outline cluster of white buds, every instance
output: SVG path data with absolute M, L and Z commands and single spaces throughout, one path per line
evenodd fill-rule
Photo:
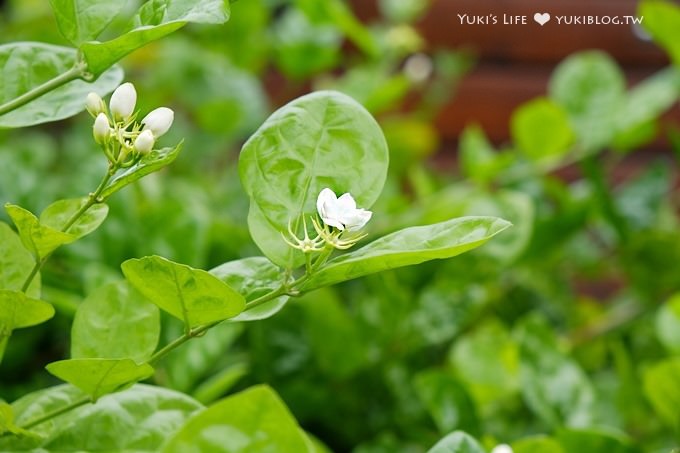
M 174 117 L 174 112 L 166 107 L 159 107 L 149 113 L 138 123 L 135 110 L 137 95 L 134 85 L 128 82 L 121 85 L 114 91 L 110 99 L 108 110 L 106 104 L 98 94 L 92 92 L 87 95 L 86 104 L 87 111 L 95 118 L 93 126 L 93 138 L 102 147 L 110 162 L 122 167 L 127 167 L 132 165 L 152 150 L 157 139 L 168 131 L 172 124 Z
M 289 224 L 288 229 L 289 237 L 282 235 L 287 244 L 306 253 L 321 251 L 329 247 L 344 250 L 350 248 L 367 235 L 365 234 L 353 234 L 364 226 L 371 218 L 373 212 L 363 209 L 357 208 L 354 198 L 347 192 L 339 197 L 329 188 L 324 188 L 319 194 L 317 200 L 317 210 L 320 220 L 315 217 L 311 217 L 311 222 L 316 234 L 315 238 L 310 238 L 307 229 L 307 223 L 303 216 L 303 239 L 298 238 Z

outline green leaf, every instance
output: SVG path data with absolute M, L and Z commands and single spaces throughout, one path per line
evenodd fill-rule
M 34 42 L 20 42 L 0 45 L 0 71 L 3 75 L 0 93 L 0 105 L 12 100 L 34 88 L 70 70 L 76 63 L 77 58 L 75 49 Z M 54 121 L 70 117 L 84 110 L 86 97 L 89 92 L 95 92 L 102 97 L 114 90 L 123 81 L 123 70 L 119 67 L 114 67 L 104 73 L 96 80 L 90 83 L 80 80 L 73 80 L 25 105 L 0 116 L 0 127 L 22 127 Z
M 89 358 L 85 359 L 77 359 L 63 360 L 51 363 L 46 366 L 47 371 L 59 378 L 77 387 L 87 394 L 94 401 L 104 395 L 122 390 L 141 380 L 145 379 L 153 375 L 154 369 L 146 363 L 140 365 L 129 359 L 108 359 Z
M 125 391 L 104 396 L 94 404 L 84 405 L 30 429 L 41 437 L 32 439 L 21 439 L 15 436 L 0 437 L 0 450 L 7 451 L 28 450 L 42 446 L 50 451 L 158 451 L 161 444 L 185 422 L 191 414 L 202 407 L 198 402 L 181 393 L 155 386 L 137 384 Z M 17 424 L 22 425 L 42 417 L 83 398 L 83 392 L 70 385 L 61 385 L 40 390 L 24 396 L 12 404 Z M 83 433 L 96 433 L 96 435 L 83 435 Z
M 47 207 L 41 215 L 40 220 L 29 211 L 16 205 L 6 204 L 5 208 L 17 227 L 24 246 L 29 250 L 39 259 L 46 257 L 61 245 L 68 244 L 93 231 L 104 221 L 108 212 L 108 206 L 101 203 L 94 205 L 83 214 L 79 218 L 66 232 L 63 231 L 71 217 L 87 202 L 87 198 L 60 200 Z
M 656 329 L 656 334 L 660 341 L 669 352 L 677 354 L 680 353 L 680 292 L 672 297 L 658 310 L 655 321 Z
M 19 236 L 5 222 L 0 222 L 0 288 L 17 291 L 21 290 L 24 283 L 34 266 L 34 259 L 31 254 L 24 246 Z M 40 278 L 38 273 L 26 293 L 30 297 L 40 297 Z
M 520 384 L 519 377 L 520 368 L 518 348 L 505 327 L 497 319 L 492 319 L 479 326 L 473 331 L 466 334 L 453 344 L 449 356 L 449 360 L 454 366 L 457 374 L 479 406 L 483 408 L 504 399 L 508 399 L 518 393 Z
M 537 98 L 522 105 L 514 112 L 511 121 L 512 136 L 521 151 L 532 160 L 539 160 L 545 158 L 553 158 L 563 156 L 568 150 L 573 139 L 573 135 L 566 112 L 557 104 L 546 98 Z
M 58 200 L 50 205 L 41 213 L 40 220 L 41 224 L 52 228 L 59 231 L 64 231 L 67 224 L 71 217 L 79 211 L 88 201 L 88 197 L 81 197 L 83 198 Z M 109 210 L 108 205 L 101 203 L 95 203 L 84 213 L 66 230 L 68 234 L 80 238 L 96 230 L 103 222 L 106 218 Z
M 487 453 L 478 442 L 476 439 L 462 431 L 455 431 L 442 439 L 430 449 L 429 449 L 427 453 Z
M 36 325 L 46 321 L 52 318 L 54 314 L 54 309 L 52 305 L 43 301 L 27 297 L 23 292 L 11 290 L 0 289 L 0 336 L 11 334 L 12 330 Z
M 158 308 L 144 299 L 137 291 L 129 287 L 126 281 L 120 281 L 101 286 L 93 292 L 78 306 L 72 326 L 71 358 L 129 358 L 137 362 L 143 362 L 152 355 L 158 343 L 160 332 L 160 316 Z
M 347 253 L 331 260 L 300 287 L 305 291 L 389 269 L 421 263 L 428 260 L 450 258 L 482 245 L 492 237 L 509 227 L 510 223 L 504 220 L 492 217 L 462 217 L 431 225 L 406 228 L 383 237 L 353 252 Z
M 323 188 L 329 187 L 337 193 L 351 193 L 360 208 L 370 208 L 377 199 L 385 182 L 389 158 L 387 146 L 382 132 L 373 117 L 356 101 L 338 92 L 320 91 L 298 98 L 273 113 L 245 144 L 240 155 L 239 168 L 242 183 L 251 200 L 251 206 L 248 220 L 252 236 L 265 255 L 276 264 L 285 268 L 296 267 L 305 261 L 302 253 L 288 247 L 280 236 L 292 221 L 292 229 L 300 234 L 302 227 L 301 217 L 315 213 L 317 196 Z
M 532 410 L 547 423 L 556 427 L 564 425 L 573 426 L 585 426 L 594 423 L 595 395 L 592 385 L 587 376 L 578 364 L 559 350 L 552 328 L 542 319 L 537 316 L 531 316 L 518 325 L 515 333 L 520 345 L 521 359 L 521 387 L 525 401 Z
M 249 368 L 247 364 L 240 362 L 226 367 L 219 371 L 204 382 L 200 384 L 192 394 L 197 400 L 204 404 L 208 404 L 213 402 L 225 394 L 242 378 L 248 374 Z
M 596 452 L 619 453 L 640 453 L 641 450 L 632 445 L 630 440 L 624 435 L 614 431 L 609 431 L 594 429 L 582 429 L 578 430 L 572 429 L 562 429 L 557 431 L 557 439 L 565 452 Z
M 581 146 L 588 151 L 595 151 L 607 145 L 613 137 L 619 112 L 625 99 L 626 81 L 620 69 L 612 58 L 603 52 L 589 51 L 572 55 L 563 61 L 554 71 L 549 86 L 550 97 L 565 109 Z
M 58 27 L 62 35 L 73 44 L 77 46 L 83 42 L 95 39 L 121 11 L 126 6 L 126 1 L 94 0 L 49 0 L 54 11 Z
M 533 453 L 537 452 L 546 453 L 566 453 L 560 444 L 554 439 L 551 437 L 540 435 L 523 438 L 515 441 L 511 444 L 512 452 L 515 453 Z
M 226 452 L 266 452 L 273 451 L 305 453 L 309 451 L 306 437 L 285 405 L 272 389 L 262 385 L 253 387 L 222 400 L 190 419 L 188 423 L 164 445 L 161 451 L 165 453 L 195 451 Z
M 279 288 L 283 282 L 284 278 L 283 274 L 279 268 L 266 258 L 262 257 L 251 257 L 225 263 L 209 271 L 212 274 L 244 296 L 246 301 L 249 302 Z M 230 320 L 234 321 L 249 321 L 266 319 L 280 311 L 290 298 L 284 295 L 263 304 L 250 310 L 245 311 Z
M 654 40 L 668 52 L 671 58 L 676 64 L 680 64 L 680 8 L 675 4 L 669 1 L 649 0 L 644 0 L 639 5 L 639 15 L 644 17 L 643 26 L 651 35 Z
M 680 388 L 677 386 L 680 381 L 680 358 L 677 357 L 659 362 L 644 371 L 643 377 L 644 391 L 654 410 L 665 423 L 674 430 L 680 429 L 680 412 L 677 411 L 680 406 Z
M 474 433 L 478 432 L 479 423 L 474 403 L 463 386 L 448 372 L 432 369 L 416 375 L 414 381 L 415 392 L 428 410 L 440 432 L 445 433 L 457 429 Z
M 186 265 L 176 263 L 158 256 L 150 256 L 137 259 L 130 259 L 122 264 L 123 273 L 132 286 L 157 306 L 183 322 L 187 328 L 191 328 L 231 318 L 242 312 L 245 307 L 245 298 L 216 277 L 205 271 L 192 268 Z
M 7 203 L 5 206 L 6 211 L 15 224 L 21 238 L 22 242 L 27 249 L 32 252 L 37 261 L 47 256 L 60 246 L 74 241 L 78 238 L 72 235 L 41 224 L 36 216 L 29 211 L 19 206 Z
M 460 159 L 460 163 L 463 173 L 472 179 L 483 184 L 487 184 L 496 178 L 508 165 L 512 163 L 514 156 L 506 152 L 502 153 L 495 150 L 489 141 L 484 132 L 479 126 L 474 125 L 465 128 L 461 135 L 459 147 Z
M 142 158 L 133 166 L 121 173 L 115 176 L 101 193 L 101 198 L 105 199 L 122 188 L 147 175 L 157 171 L 170 164 L 175 160 L 182 148 L 183 142 L 181 142 L 173 148 L 168 147 L 158 150 L 153 150 Z
M 153 0 L 145 3 L 131 21 L 130 30 L 117 38 L 104 42 L 86 42 L 81 45 L 80 49 L 88 65 L 88 71 L 96 75 L 101 73 L 128 54 L 137 49 L 151 42 L 161 38 L 179 29 L 189 22 L 212 24 L 222 24 L 228 20 L 230 11 L 228 1 L 222 0 Z

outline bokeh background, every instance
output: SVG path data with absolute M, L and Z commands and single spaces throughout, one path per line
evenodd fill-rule
M 274 109 L 311 90 L 336 89 L 353 96 L 377 117 L 391 148 L 390 176 L 369 228 L 371 238 L 403 227 L 465 215 L 499 215 L 516 226 L 481 249 L 458 258 L 380 274 L 306 295 L 267 321 L 223 325 L 165 359 L 153 382 L 183 391 L 207 403 L 255 383 L 268 382 L 280 394 L 302 426 L 336 452 L 422 452 L 451 430 L 464 429 L 489 447 L 508 442 L 518 451 L 591 452 L 670 451 L 680 440 L 680 259 L 678 159 L 680 155 L 680 74 L 663 48 L 640 26 L 536 24 L 532 19 L 534 12 L 568 15 L 638 15 L 639 2 L 630 0 L 567 1 L 377 0 L 240 0 L 233 3 L 231 20 L 224 26 L 190 26 L 123 59 L 127 80 L 136 84 L 142 113 L 162 104 L 176 110 L 174 128 L 161 140 L 169 145 L 185 138 L 183 153 L 171 167 L 115 195 L 107 222 L 94 234 L 58 251 L 43 271 L 44 298 L 57 306 L 57 316 L 45 325 L 15 332 L 0 369 L 0 397 L 9 400 L 56 381 L 43 370 L 45 363 L 67 357 L 70 325 L 79 303 L 95 287 L 120 276 L 119 264 L 128 258 L 156 254 L 203 269 L 259 252 L 249 237 L 246 222 L 248 203 L 236 171 L 239 147 Z M 55 199 L 82 196 L 94 188 L 107 163 L 91 139 L 91 118 L 84 113 L 68 120 L 17 130 L 0 130 L 0 201 L 16 203 L 38 212 Z M 0 1 L 0 44 L 25 39 L 63 44 L 47 0 Z M 527 15 L 527 25 L 461 25 L 458 14 Z M 166 318 L 163 339 L 174 339 L 182 328 Z M 132 0 L 127 5 L 130 15 L 140 3 Z

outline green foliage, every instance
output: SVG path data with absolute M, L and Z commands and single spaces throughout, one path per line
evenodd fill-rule
M 479 443 L 471 436 L 461 431 L 455 431 L 442 439 L 427 452 L 430 453 L 485 453 L 485 451 Z
M 29 251 L 24 247 L 20 238 L 7 224 L 0 222 L 0 286 L 5 289 L 17 291 L 21 289 L 26 279 L 34 265 L 34 259 Z M 39 297 L 40 291 L 40 279 L 36 278 L 26 292 L 29 297 Z
M 304 433 L 279 397 L 268 386 L 256 386 L 229 397 L 211 406 L 194 417 L 174 436 L 162 448 L 163 453 L 178 452 L 208 451 L 221 452 L 261 452 L 277 450 L 301 452 L 312 451 Z
M 388 168 L 388 150 L 380 127 L 363 107 L 347 96 L 336 92 L 316 92 L 293 101 L 272 114 L 244 145 L 239 160 L 239 170 L 242 183 L 251 201 L 248 223 L 253 238 L 265 255 L 276 264 L 285 268 L 297 267 L 304 262 L 303 254 L 288 247 L 280 236 L 290 226 L 295 233 L 302 229 L 302 219 L 316 212 L 316 198 L 323 188 L 328 187 L 339 193 L 350 192 L 360 207 L 370 208 L 382 190 Z
M 116 175 L 103 190 L 101 196 L 106 198 L 126 186 L 136 181 L 145 176 L 160 170 L 171 163 L 176 159 L 182 148 L 183 142 L 180 142 L 177 146 L 170 148 L 164 148 L 157 150 L 153 150 L 144 156 L 137 162 L 129 168 Z
M 217 24 L 226 22 L 229 17 L 229 2 L 222 0 L 162 0 L 145 2 L 131 21 L 128 31 L 114 39 L 104 42 L 85 42 L 79 48 L 87 64 L 88 71 L 96 75 L 100 74 L 113 64 L 131 52 L 151 42 L 159 39 L 181 28 L 189 22 Z
M 655 41 L 667 51 L 676 64 L 680 64 L 680 11 L 674 3 L 663 0 L 646 0 L 639 3 L 639 14 L 645 18 L 643 25 L 646 30 L 651 34 Z
M 108 358 L 112 359 L 129 358 L 139 363 L 149 358 L 156 348 L 160 333 L 160 320 L 158 307 L 147 302 L 139 293 L 128 286 L 126 282 L 120 281 L 106 284 L 96 289 L 79 305 L 74 318 L 71 334 L 71 357 L 76 359 L 85 358 Z
M 32 89 L 65 73 L 75 66 L 77 61 L 77 53 L 74 49 L 35 42 L 23 42 L 0 45 L 0 68 L 3 74 L 3 89 L 0 93 L 0 105 L 9 102 Z M 111 91 L 123 81 L 123 71 L 118 67 L 109 68 L 115 61 L 102 70 L 101 76 L 91 83 L 81 80 L 73 80 L 40 97 L 36 100 L 6 113 L 0 113 L 0 127 L 23 127 L 63 119 L 81 112 L 85 107 L 84 99 L 89 92 L 95 92 L 102 96 Z
M 245 306 L 245 298 L 222 281 L 205 271 L 181 264 L 156 256 L 127 260 L 121 265 L 127 280 L 135 289 L 160 308 L 183 322 L 188 329 L 232 318 L 242 312 Z
M 657 413 L 665 423 L 675 430 L 680 429 L 680 414 L 678 414 L 677 408 L 680 401 L 680 389 L 678 389 L 677 383 L 680 378 L 680 360 L 677 357 L 656 363 L 644 372 L 643 381 L 645 394 Z
M 125 2 L 111 2 L 104 0 L 50 0 L 59 29 L 63 36 L 71 42 L 74 46 L 78 46 L 84 42 L 96 39 L 100 34 L 123 9 L 125 6 Z
M 353 252 L 346 253 L 331 261 L 302 285 L 303 289 L 308 290 L 329 285 L 384 270 L 421 263 L 428 260 L 448 258 L 458 255 L 481 245 L 494 236 L 510 226 L 509 222 L 501 219 L 488 217 L 469 217 L 455 219 L 431 225 L 407 228 L 383 237 Z
M 267 259 L 263 257 L 251 257 L 225 263 L 211 270 L 210 273 L 243 295 L 247 303 L 277 289 L 283 281 L 284 277 L 280 269 Z M 254 308 L 241 313 L 232 319 L 232 321 L 251 321 L 265 319 L 279 312 L 285 305 L 289 298 L 285 294 Z
M 569 125 L 568 117 L 561 107 L 548 99 L 539 98 L 528 102 L 522 106 L 513 114 L 511 127 L 513 137 L 522 152 L 532 159 L 559 157 L 567 152 L 571 143 L 573 134 Z
M 46 368 L 50 373 L 78 388 L 88 395 L 93 402 L 104 395 L 125 389 L 138 381 L 151 377 L 154 371 L 152 367 L 145 363 L 140 365 L 129 359 L 83 358 L 85 359 L 76 359 L 64 360 L 48 364 Z
M 87 451 L 116 450 L 157 451 L 166 438 L 187 420 L 190 415 L 202 407 L 198 402 L 183 394 L 159 387 L 137 384 L 126 391 L 104 396 L 94 405 L 79 407 L 63 415 L 56 421 L 48 421 L 31 429 L 36 435 L 32 437 L 0 437 L 0 449 L 33 449 L 41 446 L 52 451 Z M 71 385 L 59 385 L 28 394 L 12 404 L 16 423 L 22 425 L 40 418 L 71 403 L 81 400 L 83 396 L 81 391 Z M 97 435 L 83 436 L 83 432 L 97 433 Z

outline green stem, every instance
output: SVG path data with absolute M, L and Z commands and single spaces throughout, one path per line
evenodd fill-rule
M 29 429 L 45 422 L 60 415 L 75 409 L 88 403 L 92 400 L 88 397 L 84 397 L 67 405 L 47 413 L 42 416 L 28 422 L 20 426 L 20 428 Z
M 0 115 L 3 115 L 22 106 L 63 85 L 84 76 L 86 65 L 80 62 L 67 71 L 15 98 L 9 101 L 4 104 L 0 105 Z
M 104 176 L 96 190 L 90 194 L 87 201 L 77 212 L 72 215 L 60 231 L 67 232 L 74 223 L 91 207 L 95 204 L 104 201 L 99 199 L 102 192 L 106 187 L 108 183 L 117 170 L 117 166 L 110 165 L 105 176 Z M 35 277 L 46 262 L 50 255 L 48 255 L 36 261 L 31 271 L 24 282 L 21 291 L 25 293 Z

